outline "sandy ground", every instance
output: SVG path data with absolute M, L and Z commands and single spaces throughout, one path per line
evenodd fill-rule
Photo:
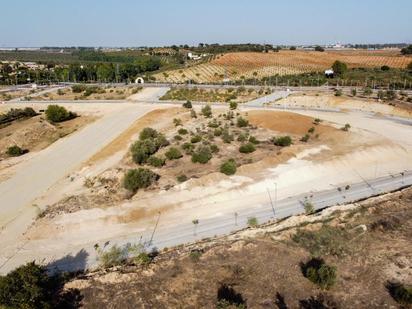
M 315 116 L 324 120 L 318 127 L 321 135 L 325 135 L 325 139 L 305 148 L 296 148 L 294 152 L 285 155 L 285 161 L 267 158 L 258 176 L 252 166 L 243 166 L 235 176 L 228 177 L 218 173 L 213 173 L 198 179 L 191 180 L 166 190 L 142 192 L 130 200 L 124 201 L 113 207 L 86 209 L 72 213 L 57 216 L 50 220 L 40 220 L 28 231 L 22 239 L 26 244 L 23 248 L 49 258 L 58 257 L 84 245 L 104 241 L 131 234 L 138 236 L 141 232 L 151 229 L 156 220 L 158 211 L 162 211 L 161 227 L 180 225 L 181 220 L 208 219 L 227 213 L 241 212 L 253 205 L 268 202 L 267 189 L 274 193 L 274 183 L 277 183 L 277 195 L 279 199 L 306 192 L 323 190 L 412 168 L 412 143 L 410 139 L 410 126 L 395 120 L 358 112 L 327 113 L 323 112 L 299 112 L 301 116 L 286 112 L 282 114 L 270 112 L 266 113 L 261 110 L 255 112 L 247 109 L 252 121 L 277 131 L 294 130 L 296 134 L 302 134 Z M 163 116 L 174 117 L 166 113 L 157 111 L 138 122 L 134 123 L 130 130 L 90 161 L 94 165 L 86 165 L 58 183 L 44 197 L 37 200 L 36 204 L 43 208 L 56 202 L 65 196 L 81 193 L 86 178 L 100 173 L 116 165 L 124 155 L 124 145 L 128 145 L 137 131 L 155 116 L 158 129 L 167 126 L 167 121 L 162 122 Z M 349 122 L 352 127 L 349 133 L 337 129 Z M 332 132 L 327 126 L 335 128 Z M 321 99 L 328 104 L 328 99 Z

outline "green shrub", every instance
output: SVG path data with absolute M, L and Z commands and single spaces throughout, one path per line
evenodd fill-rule
M 28 152 L 28 151 L 23 149 L 16 145 L 15 145 L 8 147 L 8 148 L 6 152 L 7 155 L 14 157 L 20 156 Z
M 223 142 L 226 143 L 230 144 L 234 139 L 233 134 L 232 136 L 229 132 L 229 130 L 225 129 L 222 133 L 221 137 L 222 137 Z
M 178 126 L 181 126 L 182 124 L 182 120 L 179 118 L 175 118 L 174 117 L 173 122 L 176 127 Z
M 202 115 L 207 118 L 213 117 L 212 116 L 212 110 L 210 105 L 205 105 L 201 110 Z
M 85 85 L 77 84 L 78 85 L 73 85 L 71 88 L 73 93 L 80 93 L 86 90 L 86 86 Z
M 149 187 L 152 183 L 158 180 L 160 176 L 155 173 L 154 173 L 148 169 L 142 168 L 138 168 L 140 169 L 133 169 L 126 172 L 123 182 L 123 187 L 132 192 L 136 192 L 139 189 L 145 188 Z
M 61 106 L 55 105 L 49 105 L 45 111 L 46 117 L 50 122 L 52 122 L 56 123 L 66 121 L 75 118 L 77 115 L 74 113 L 66 110 L 66 108 Z
M 256 145 L 256 144 L 260 144 L 260 141 L 255 138 L 254 136 L 250 136 L 249 138 L 249 142 Z
M 243 133 L 240 133 L 237 139 L 237 141 L 242 142 L 246 142 L 244 141 L 248 140 L 248 138 L 247 134 Z
M 147 265 L 151 263 L 152 262 L 152 258 L 149 254 L 145 252 L 142 252 L 140 253 L 132 259 L 134 264 L 139 265 Z
M 58 89 L 57 92 L 58 95 L 60 96 L 64 95 L 64 91 L 62 89 Z
M 396 282 L 388 282 L 386 287 L 393 298 L 396 301 L 401 304 L 406 305 L 412 304 L 412 287 L 410 286 L 406 286 L 400 283 Z
M 212 153 L 218 153 L 220 151 L 218 146 L 214 144 L 212 144 L 211 146 L 210 144 L 210 149 Z
M 199 142 L 203 139 L 202 138 L 200 135 L 196 135 L 191 138 L 191 143 L 194 144 Z
M 273 143 L 274 145 L 283 147 L 290 146 L 292 144 L 292 140 L 290 136 L 280 136 L 282 137 L 275 138 L 273 139 Z
M 197 118 L 197 115 L 195 110 L 193 108 L 191 111 L 191 118 Z
M 146 128 L 141 131 L 139 136 L 139 140 L 132 144 L 131 149 L 132 157 L 133 161 L 137 164 L 142 164 L 146 163 L 147 159 L 161 148 L 170 144 L 163 134 L 159 133 L 155 130 L 151 128 Z
M 174 147 L 171 147 L 165 154 L 168 160 L 174 160 L 179 159 L 183 156 L 179 149 Z
M 342 94 L 342 90 L 338 89 L 336 90 L 335 91 L 335 96 L 339 97 L 342 96 L 343 92 Z
M 237 120 L 237 126 L 240 127 L 247 127 L 249 124 L 248 120 L 243 118 L 244 117 L 238 117 Z
M 336 267 L 327 265 L 322 259 L 317 258 L 313 258 L 306 263 L 302 265 L 302 272 L 304 276 L 312 282 L 316 284 L 323 289 L 328 289 L 334 285 L 336 281 Z
M 180 175 L 176 177 L 177 181 L 180 183 L 187 181 L 187 179 L 188 179 L 186 175 Z
M 0 276 L 0 307 L 9 308 L 25 308 L 29 309 L 42 308 L 52 308 L 51 302 L 52 296 L 50 292 L 50 280 L 44 267 L 38 265 L 33 262 L 30 262 L 23 266 L 21 266 L 12 271 L 5 276 Z
M 214 136 L 221 136 L 222 134 L 222 129 L 220 128 L 216 128 L 213 132 Z
M 10 109 L 7 113 L 3 114 L 0 114 L 0 124 L 4 124 L 9 123 L 15 120 L 26 118 L 30 118 L 38 115 L 34 110 L 34 109 L 30 107 L 27 107 L 23 109 L 16 108 L 18 109 Z
M 315 127 L 312 127 L 308 129 L 308 133 L 313 134 L 315 131 Z
M 346 123 L 348 124 L 344 124 L 346 125 L 340 129 L 347 132 L 348 130 L 349 132 L 350 127 L 351 128 L 350 124 Z
M 154 156 L 150 156 L 147 161 L 149 165 L 153 166 L 154 167 L 160 167 L 164 165 L 165 163 L 165 159 L 163 158 L 158 157 Z
M 259 226 L 258 225 L 258 221 L 256 217 L 249 217 L 247 220 L 247 222 L 248 226 L 253 227 Z
M 192 104 L 191 101 L 187 100 L 185 103 L 184 102 L 182 106 L 185 108 L 189 108 L 188 109 L 192 108 Z
M 217 120 L 215 119 L 214 119 L 208 123 L 208 127 L 214 128 L 218 128 L 219 126 L 219 124 Z
M 238 105 L 236 102 L 230 102 L 229 105 L 230 109 L 233 110 L 237 109 Z
M 371 88 L 367 87 L 363 89 L 363 95 L 368 96 L 372 95 L 373 92 Z
M 181 147 L 185 152 L 187 154 L 192 154 L 193 151 L 195 146 L 193 144 L 189 143 L 184 143 Z
M 178 130 L 178 134 L 183 135 L 189 134 L 188 133 L 188 132 L 185 128 L 181 128 Z
M 251 153 L 255 151 L 256 149 L 254 145 L 255 144 L 249 143 L 248 143 L 241 145 L 239 148 L 239 152 L 244 153 Z
M 159 134 L 155 129 L 148 127 L 146 127 L 141 131 L 139 135 L 139 139 L 142 140 L 153 138 L 156 138 Z
M 226 175 L 233 175 L 235 174 L 237 169 L 235 160 L 231 159 L 229 159 L 229 160 L 223 163 L 220 167 L 220 172 Z
M 314 213 L 315 211 L 314 205 L 311 202 L 306 200 L 303 204 L 303 205 L 305 212 L 306 215 L 310 215 Z
M 183 137 L 180 135 L 175 135 L 174 138 L 174 140 L 179 141 L 183 140 Z
M 299 140 L 303 142 L 308 142 L 308 141 L 310 137 L 310 135 L 308 134 L 306 134 Z
M 212 153 L 209 147 L 205 146 L 200 146 L 192 155 L 192 159 L 191 159 L 193 163 L 197 163 L 206 164 L 212 157 Z
M 126 260 L 126 255 L 125 250 L 124 250 L 116 245 L 113 245 L 109 250 L 105 251 L 100 251 L 98 257 L 100 264 L 103 268 L 109 268 L 115 266 L 117 266 L 123 264 Z

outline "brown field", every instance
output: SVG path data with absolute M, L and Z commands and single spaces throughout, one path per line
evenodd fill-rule
M 216 56 L 210 63 L 205 63 L 179 70 L 175 70 L 160 74 L 155 75 L 156 79 L 161 81 L 176 82 L 182 82 L 191 79 L 199 83 L 213 82 L 222 81 L 225 77 L 234 80 L 257 77 L 261 78 L 266 76 L 296 74 L 319 71 L 330 68 L 335 60 L 339 60 L 347 63 L 350 68 L 359 67 L 379 67 L 383 65 L 387 65 L 394 68 L 405 68 L 412 60 L 410 57 L 401 56 L 398 50 L 359 51 L 326 51 L 322 53 L 313 51 L 290 51 L 286 50 L 275 53 L 267 53 L 247 52 L 229 53 Z

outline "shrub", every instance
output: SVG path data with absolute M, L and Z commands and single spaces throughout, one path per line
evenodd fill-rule
M 239 152 L 244 153 L 251 153 L 255 151 L 256 149 L 254 145 L 255 144 L 249 143 L 248 143 L 241 145 L 239 148 Z
M 237 141 L 241 142 L 245 142 L 248 138 L 246 134 L 244 133 L 240 133 L 237 139 Z
M 363 93 L 363 95 L 368 96 L 370 96 L 372 93 L 372 89 L 368 87 L 366 88 L 364 88 Z
M 229 286 L 224 284 L 219 287 L 217 294 L 217 301 L 216 308 L 218 309 L 235 308 L 239 309 L 243 309 L 247 308 L 246 306 L 246 302 L 243 298 L 241 294 L 236 292 L 233 288 Z
M 217 145 L 213 144 L 210 146 L 210 149 L 213 154 L 214 153 L 218 153 L 219 151 L 219 147 Z
M 313 258 L 306 263 L 301 265 L 303 275 L 312 282 L 316 284 L 323 289 L 328 289 L 334 285 L 336 281 L 336 267 L 327 265 L 322 259 L 317 258 Z
M 315 130 L 315 129 L 316 128 L 312 127 L 308 129 L 308 133 L 313 134 Z
M 344 131 L 349 131 L 350 127 L 351 128 L 350 124 L 346 123 L 348 124 L 344 124 L 346 125 L 340 129 Z
M 310 135 L 308 134 L 306 134 L 299 140 L 303 142 L 308 142 L 308 141 L 310 137 Z
M 249 142 L 256 145 L 256 144 L 260 144 L 260 141 L 255 138 L 254 136 L 250 136 L 249 138 Z
M 208 127 L 214 128 L 218 128 L 219 126 L 219 124 L 217 120 L 215 119 L 214 119 L 208 123 Z
M 188 109 L 192 108 L 192 104 L 191 101 L 187 100 L 185 103 L 184 102 L 182 106 L 185 108 L 189 108 Z
M 258 225 L 258 221 L 256 217 L 249 217 L 247 220 L 247 222 L 248 226 L 253 227 L 259 226 Z
M 235 160 L 231 159 L 229 159 L 229 160 L 223 163 L 220 167 L 220 172 L 226 175 L 233 175 L 235 174 L 237 169 Z
M 339 75 L 337 76 L 342 76 L 346 73 L 347 69 L 347 65 L 345 63 L 338 60 L 337 60 L 333 63 L 332 68 L 335 74 Z
M 212 115 L 212 110 L 210 106 L 211 105 L 205 105 L 201 110 L 202 115 L 207 118 L 210 118 Z
M 183 157 L 183 156 L 179 149 L 175 148 L 176 147 L 171 147 L 165 154 L 168 160 L 175 160 L 180 158 Z
M 194 145 L 190 143 L 184 143 L 181 147 L 184 151 L 185 149 L 185 153 L 188 154 L 192 154 L 192 153 L 194 149 Z
M 313 205 L 310 201 L 305 201 L 303 204 L 304 209 L 306 214 L 309 215 L 313 214 L 315 211 L 315 209 Z
M 182 124 L 182 120 L 178 118 L 174 118 L 173 121 L 174 124 L 177 128 L 177 126 L 181 126 Z
M 7 113 L 3 114 L 0 114 L 0 124 L 3 124 L 11 122 L 15 120 L 21 119 L 24 118 L 30 118 L 35 116 L 38 115 L 34 110 L 34 109 L 30 107 L 27 107 L 23 109 L 16 108 L 18 109 L 10 109 Z
M 64 95 L 64 91 L 62 89 L 58 89 L 57 92 L 58 95 L 60 96 Z
M 158 157 L 154 156 L 150 156 L 147 161 L 149 165 L 153 166 L 154 167 L 160 167 L 164 165 L 165 163 L 165 159 L 163 158 Z
M 238 117 L 237 120 L 237 126 L 240 127 L 247 127 L 249 124 L 248 120 L 241 117 Z
M 197 115 L 195 110 L 193 108 L 191 111 L 191 118 L 197 118 Z
M 21 266 L 12 271 L 5 276 L 0 276 L 0 307 L 9 308 L 51 308 L 51 297 L 49 284 L 50 280 L 44 267 L 38 265 L 33 262 L 30 262 L 23 266 Z
M 230 144 L 234 139 L 233 135 L 230 134 L 228 130 L 224 130 L 222 133 L 222 139 L 224 143 L 226 143 Z
M 68 111 L 64 107 L 56 105 L 49 105 L 46 110 L 45 113 L 48 120 L 56 123 L 66 121 L 75 118 L 77 115 L 75 113 Z
M 229 105 L 230 109 L 233 110 L 237 109 L 238 105 L 236 102 L 230 102 Z
M 216 128 L 213 132 L 214 136 L 221 136 L 222 134 L 222 129 L 220 128 Z
M 313 123 L 316 125 L 318 125 L 323 121 L 321 119 L 317 118 L 315 118 Z
M 201 137 L 200 135 L 196 135 L 191 138 L 191 143 L 194 144 L 200 142 L 202 138 Z
M 73 93 L 80 93 L 86 90 L 86 86 L 84 85 L 73 85 L 71 88 Z
M 179 141 L 183 140 L 183 137 L 180 135 L 175 135 L 174 138 L 174 140 Z
M 159 134 L 155 129 L 148 127 L 142 130 L 139 135 L 139 139 L 142 140 L 153 138 L 156 138 Z
M 178 134 L 183 135 L 189 134 L 188 133 L 188 131 L 186 129 L 182 128 L 181 127 L 178 131 Z
M 124 250 L 116 245 L 114 245 L 107 251 L 100 251 L 98 257 L 100 263 L 103 268 L 109 268 L 111 267 L 120 265 L 125 262 L 126 258 L 125 254 L 126 255 Z
M 340 97 L 338 96 L 342 96 L 343 92 L 342 94 L 342 90 L 338 89 L 336 90 L 335 91 L 335 96 Z
M 276 138 L 273 139 L 273 143 L 274 145 L 283 147 L 290 146 L 292 144 L 292 140 L 290 136 L 284 136 Z
M 133 161 L 137 164 L 141 164 L 146 163 L 147 159 L 161 148 L 169 145 L 169 143 L 163 134 L 158 133 L 157 131 L 151 128 L 146 128 L 141 131 L 139 136 L 139 140 L 132 144 L 131 149 L 132 157 Z
M 324 48 L 320 46 L 316 46 L 315 49 L 315 51 L 322 52 L 326 51 L 325 50 Z
M 8 148 L 6 152 L 7 155 L 14 157 L 20 156 L 28 152 L 28 151 L 23 149 L 16 145 L 15 145 L 8 147 Z
M 405 305 L 412 304 L 412 287 L 410 286 L 406 286 L 400 283 L 394 282 L 388 282 L 386 286 L 386 287 L 393 298 L 396 301 L 401 304 Z
M 193 163 L 197 163 L 206 164 L 212 157 L 212 153 L 209 147 L 205 146 L 200 146 L 192 155 L 192 159 L 191 159 Z
M 188 179 L 186 175 L 180 175 L 176 177 L 177 181 L 180 183 L 187 181 L 187 179 Z
M 133 169 L 126 172 L 123 182 L 123 187 L 132 192 L 136 192 L 139 189 L 145 188 L 149 187 L 152 183 L 159 179 L 160 176 L 155 173 L 154 173 L 148 169 L 142 168 L 138 168 L 140 169 Z

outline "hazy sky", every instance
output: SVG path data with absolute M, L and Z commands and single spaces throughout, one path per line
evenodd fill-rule
M 175 44 L 222 43 L 247 43 L 245 42 L 280 44 L 320 44 L 337 42 L 350 43 L 412 42 L 412 0 L 242 0 L 156 0 L 1 0 L 0 29 L 0 47 L 46 46 L 158 46 Z

